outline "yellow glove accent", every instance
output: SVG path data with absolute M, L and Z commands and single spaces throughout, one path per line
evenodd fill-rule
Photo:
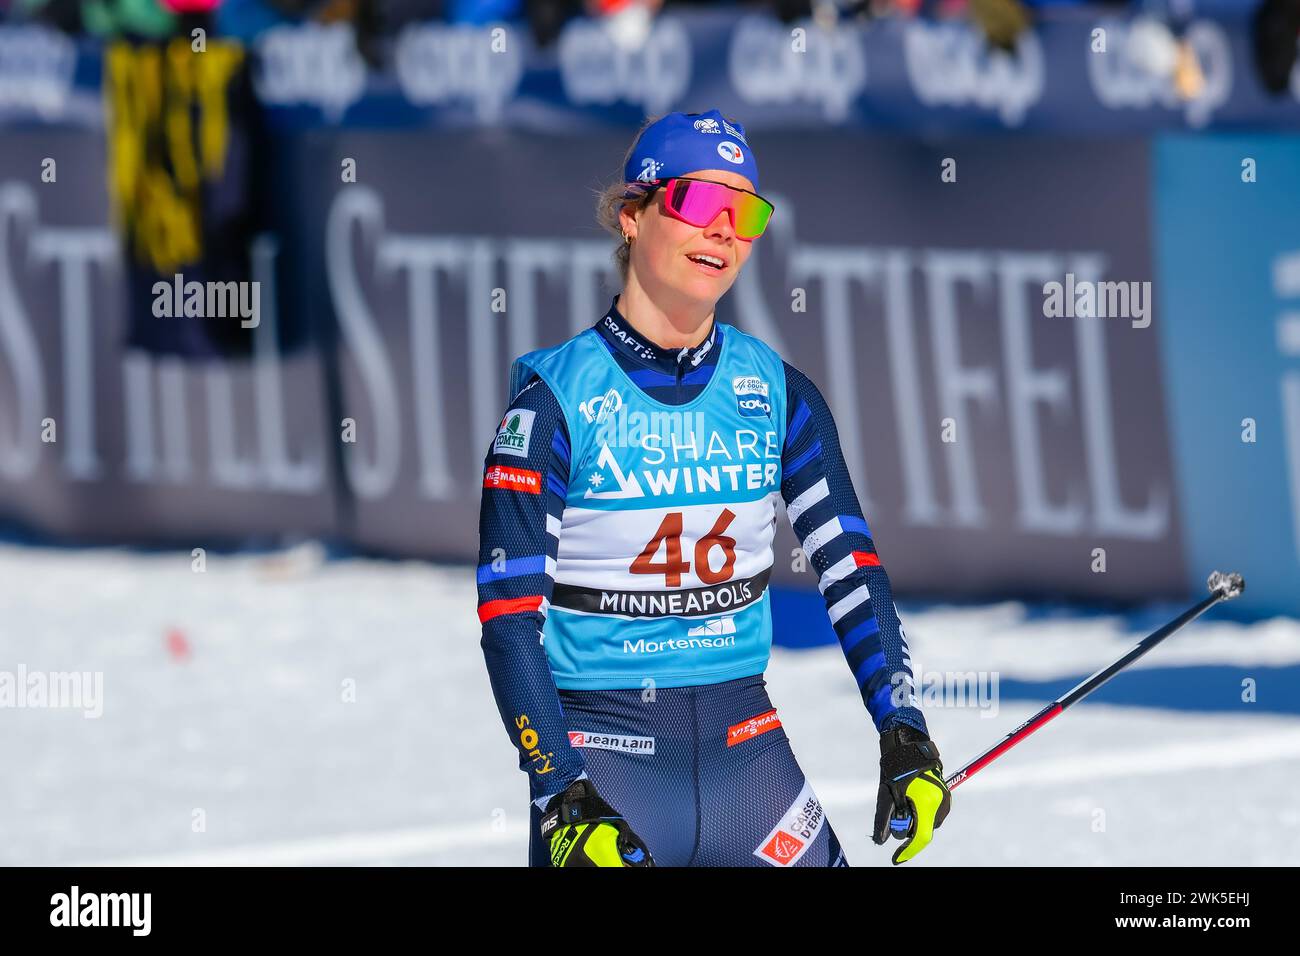
M 892 859 L 894 865 L 906 862 L 921 852 L 931 841 L 935 827 L 941 824 L 946 817 L 950 804 L 950 796 L 943 779 L 936 770 L 930 769 L 916 776 L 907 786 L 905 795 L 911 806 L 914 821 L 912 833 Z
M 611 824 L 597 821 L 581 823 L 559 827 L 549 840 L 552 867 L 579 866 L 604 867 L 622 867 L 626 864 L 618 848 L 619 829 Z

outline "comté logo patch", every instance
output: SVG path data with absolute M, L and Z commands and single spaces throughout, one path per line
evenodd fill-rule
M 538 471 L 516 468 L 508 466 L 494 465 L 485 472 L 483 483 L 484 488 L 501 488 L 536 494 L 541 494 L 541 475 Z
M 526 458 L 528 454 L 531 430 L 535 419 L 536 411 L 529 409 L 512 409 L 507 411 L 500 424 L 493 446 L 494 453 L 511 455 Z
M 782 725 L 775 708 L 738 724 L 732 726 L 728 729 L 727 746 L 731 747 L 744 742 L 774 729 L 780 728 Z

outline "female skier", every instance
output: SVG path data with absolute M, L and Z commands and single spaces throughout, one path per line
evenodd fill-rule
M 846 866 L 838 841 L 793 754 L 763 678 L 772 642 L 768 584 L 779 495 L 818 581 L 834 629 L 880 738 L 880 786 L 872 839 L 901 838 L 893 862 L 905 862 L 926 846 L 950 809 L 940 761 L 914 693 L 908 651 L 889 585 L 844 463 L 833 418 L 815 385 L 760 340 L 714 318 L 715 306 L 735 281 L 774 210 L 758 193 L 760 176 L 743 128 L 715 111 L 670 114 L 644 127 L 625 159 L 624 176 L 601 197 L 599 219 L 623 239 L 615 255 L 624 285 L 599 322 L 558 346 L 527 353 L 512 365 L 509 405 L 485 461 L 477 579 L 482 645 L 498 708 L 532 787 L 530 863 L 541 866 Z

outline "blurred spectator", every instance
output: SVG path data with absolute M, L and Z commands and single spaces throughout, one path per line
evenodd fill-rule
M 359 52 L 372 67 L 382 62 L 382 39 L 393 36 L 409 23 L 446 19 L 450 4 L 457 0 L 223 0 L 217 12 L 217 24 L 221 35 L 239 39 L 249 45 L 263 32 L 273 27 L 305 22 L 330 23 L 346 22 L 353 26 Z M 201 0 L 181 0 L 181 2 L 201 2 Z
M 1263 0 L 1256 12 L 1252 23 L 1253 39 L 1257 70 L 1265 88 L 1274 95 L 1285 93 L 1289 87 L 1291 75 L 1297 61 L 1297 46 L 1300 41 L 1300 0 Z
M 616 43 L 627 49 L 637 49 L 643 45 L 650 32 L 652 21 L 662 7 L 662 0 L 586 0 L 585 10 L 588 16 L 602 18 L 607 32 Z
M 1009 51 L 1014 49 L 1019 36 L 1030 26 L 1030 15 L 1020 0 L 970 0 L 969 5 L 970 17 L 980 27 L 992 47 Z
M 525 13 L 534 41 L 540 46 L 547 46 L 556 39 L 564 25 L 570 19 L 582 13 L 581 0 L 523 0 Z
M 580 15 L 602 19 L 612 39 L 624 47 L 634 49 L 640 47 L 649 33 L 652 21 L 663 5 L 663 0 L 521 0 L 535 41 L 540 46 L 548 45 L 557 38 L 565 23 Z
M 295 0 L 224 0 L 217 9 L 216 22 L 221 35 L 238 39 L 248 45 L 257 35 L 272 27 L 315 19 L 312 15 L 317 4 Z
M 33 20 L 44 23 L 71 34 L 87 33 L 98 37 L 131 36 L 146 38 L 163 38 L 171 35 L 175 27 L 175 17 L 154 0 L 13 0 L 13 15 L 17 18 Z

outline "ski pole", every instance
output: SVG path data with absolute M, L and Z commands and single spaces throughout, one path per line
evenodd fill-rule
M 1055 718 L 1067 708 L 1090 694 L 1168 637 L 1221 601 L 1233 599 L 1242 593 L 1245 585 L 1241 574 L 1214 571 L 1209 577 L 1207 584 L 1210 595 L 1144 639 L 1117 660 L 1090 676 L 1006 735 L 1003 739 L 957 771 L 946 780 L 947 789 L 952 790 Z

